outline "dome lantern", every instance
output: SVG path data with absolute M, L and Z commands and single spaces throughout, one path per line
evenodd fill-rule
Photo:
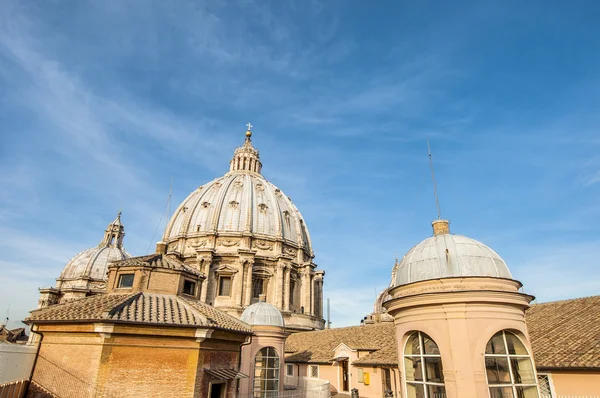
M 240 147 L 236 148 L 234 155 L 230 163 L 230 171 L 242 171 L 260 173 L 262 168 L 262 164 L 260 161 L 259 151 L 253 147 L 251 140 L 252 133 L 251 129 L 253 126 L 248 122 L 247 127 L 246 136 L 244 144 Z

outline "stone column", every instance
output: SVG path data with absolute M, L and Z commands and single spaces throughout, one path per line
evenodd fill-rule
M 304 309 L 305 315 L 310 313 L 311 290 L 310 285 L 311 280 L 310 275 L 310 270 L 305 269 L 302 273 L 302 282 L 301 301 L 301 305 Z
M 246 287 L 244 299 L 244 307 L 249 306 L 251 302 L 252 288 L 252 270 L 253 262 L 249 261 L 246 261 L 246 282 L 245 280 Z
M 232 275 L 233 280 L 232 281 L 232 288 L 233 290 L 232 295 L 234 299 L 235 304 L 241 307 L 243 302 L 243 287 L 245 283 L 244 278 L 244 271 L 245 265 L 241 262 L 237 264 L 237 268 L 238 272 L 237 272 Z
M 283 307 L 283 303 L 282 298 L 283 300 L 284 285 L 283 281 L 284 277 L 284 264 L 278 264 L 276 270 L 276 274 L 274 278 L 275 286 L 275 297 L 274 304 L 277 308 L 282 309 Z
M 285 311 L 289 311 L 290 309 L 290 304 L 289 300 L 291 292 L 291 267 L 289 266 L 284 269 L 284 284 L 286 288 L 283 299 L 284 303 L 283 310 Z
M 203 272 L 205 276 L 205 278 L 202 283 L 201 288 L 201 302 L 202 302 L 206 303 L 208 298 L 208 293 L 210 282 L 210 262 L 205 260 L 204 259 L 202 266 L 201 272 Z

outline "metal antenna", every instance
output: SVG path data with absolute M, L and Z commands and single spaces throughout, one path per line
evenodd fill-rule
M 327 329 L 329 329 L 331 328 L 330 305 L 330 300 L 328 297 L 327 302 Z
M 173 175 L 170 182 L 170 186 L 168 200 L 168 208 L 167 219 L 165 229 L 167 228 L 169 218 L 171 215 L 171 205 L 172 191 L 173 179 Z
M 166 218 L 165 233 L 168 226 L 168 223 L 171 212 L 171 202 L 172 192 L 173 176 L 171 179 L 169 193 L 167 203 L 167 205 L 160 218 L 157 225 L 152 237 L 149 243 L 149 245 L 147 249 L 147 253 L 149 253 L 153 243 L 158 230 L 162 222 L 163 217 L 165 217 L 165 211 L 167 214 L 166 213 Z
M 10 304 L 9 304 L 7 309 L 6 316 L 5 320 L 6 320 L 4 325 L 2 325 L 0 326 L 6 327 L 8 325 L 9 319 L 10 308 Z
M 428 137 L 427 139 L 428 153 L 430 166 L 432 177 L 433 182 L 436 205 L 437 210 L 438 220 L 441 220 L 441 212 L 440 208 L 436 182 L 433 164 L 431 151 Z

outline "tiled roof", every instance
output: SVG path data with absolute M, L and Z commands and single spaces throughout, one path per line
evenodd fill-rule
M 103 294 L 90 297 L 33 311 L 26 322 L 30 323 L 71 322 L 111 322 L 159 325 L 211 327 L 247 333 L 251 333 L 250 327 L 237 319 L 201 302 L 173 295 L 141 293 L 131 294 Z
M 600 296 L 594 296 L 532 305 L 526 313 L 526 318 L 537 368 L 543 369 L 560 368 L 600 368 Z
M 119 261 L 112 262 L 109 268 L 118 267 L 120 268 L 125 267 L 141 267 L 160 268 L 169 269 L 186 272 L 197 275 L 202 275 L 199 271 L 167 255 L 161 254 L 152 254 L 150 255 L 134 257 Z
M 537 369 L 585 369 L 600 368 L 600 296 L 595 296 L 533 305 L 526 313 L 526 320 L 533 349 Z M 354 349 L 374 349 L 376 350 L 352 363 L 359 365 L 397 366 L 398 362 L 396 338 L 393 323 L 383 323 L 374 325 L 358 326 L 292 334 L 286 340 L 286 361 L 292 362 L 327 363 L 333 360 L 334 350 L 341 342 Z
M 286 361 L 293 362 L 326 363 L 333 361 L 334 350 L 341 342 L 354 350 L 373 351 L 358 361 L 364 364 L 370 363 L 384 365 L 388 364 L 397 365 L 397 361 L 394 323 L 385 323 L 370 325 L 331 329 L 319 331 L 295 333 L 289 336 L 286 342 Z

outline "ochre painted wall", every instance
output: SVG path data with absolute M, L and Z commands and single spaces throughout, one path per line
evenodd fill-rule
M 238 369 L 240 346 L 246 335 L 215 330 L 210 338 L 202 340 L 196 337 L 194 328 L 155 327 L 128 325 L 115 325 L 112 331 L 98 332 L 93 324 L 81 325 L 66 325 L 45 325 L 39 329 L 44 335 L 33 380 L 47 390 L 62 398 L 83 398 L 104 396 L 133 397 L 147 396 L 200 398 L 207 397 L 211 380 L 204 369 Z M 236 382 L 227 382 L 228 396 L 234 396 Z
M 550 373 L 555 392 L 559 396 L 564 395 L 571 396 L 575 395 L 586 396 L 600 396 L 600 371 L 594 372 L 564 372 L 554 372 Z

